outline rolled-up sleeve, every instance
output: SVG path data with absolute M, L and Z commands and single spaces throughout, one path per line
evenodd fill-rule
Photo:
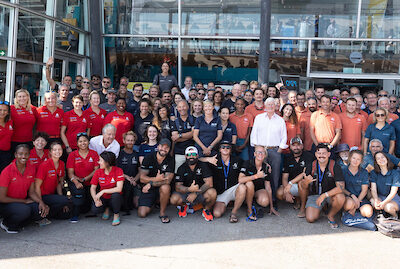
M 278 146 L 282 149 L 286 149 L 288 147 L 287 144 L 287 132 L 286 125 L 283 119 L 279 118 L 280 122 L 281 138 L 280 145 Z

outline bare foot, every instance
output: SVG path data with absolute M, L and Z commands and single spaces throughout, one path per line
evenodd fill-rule
M 305 218 L 306 214 L 305 215 L 305 211 L 301 211 L 303 210 L 299 211 L 299 213 L 297 215 L 298 218 Z

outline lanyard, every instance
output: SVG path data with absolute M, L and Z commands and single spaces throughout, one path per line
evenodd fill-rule
M 225 181 L 225 191 L 227 188 L 227 180 L 229 172 L 229 166 L 230 162 L 229 160 L 226 166 L 226 170 L 225 168 L 225 164 L 223 160 L 222 161 L 222 157 L 221 159 L 223 165 L 223 169 Z
M 318 172 L 318 176 L 319 188 L 318 192 L 320 196 L 322 192 L 322 181 L 324 176 L 325 170 L 322 172 L 318 163 L 317 162 Z

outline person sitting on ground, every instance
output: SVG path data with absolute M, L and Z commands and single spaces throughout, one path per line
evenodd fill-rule
M 266 162 L 268 155 L 266 148 L 264 146 L 256 145 L 254 147 L 254 158 L 244 163 L 239 174 L 239 183 L 246 185 L 247 189 L 246 196 L 247 212 L 249 221 L 256 221 L 258 217 L 263 217 L 263 209 L 269 205 L 270 205 L 270 214 L 280 215 L 274 208 L 272 200 L 272 190 L 270 180 L 270 171 L 271 167 Z M 254 197 L 259 209 L 252 205 Z
M 188 203 L 193 205 L 200 204 L 205 205 L 202 211 L 202 215 L 206 221 L 213 221 L 213 216 L 211 211 L 216 201 L 217 192 L 213 187 L 213 179 L 212 174 L 207 164 L 199 160 L 199 154 L 197 148 L 193 146 L 191 146 L 185 149 L 186 162 L 179 167 L 175 178 L 176 181 L 175 186 L 176 191 L 171 195 L 170 204 L 177 206 L 181 206 L 177 216 L 186 218 L 187 214 Z
M 97 214 L 103 212 L 102 219 L 104 220 L 108 220 L 110 216 L 110 206 L 114 214 L 113 217 L 112 226 L 116 226 L 120 224 L 120 214 L 119 216 L 122 200 L 122 193 L 124 177 L 122 169 L 116 166 L 116 157 L 113 152 L 105 151 L 100 154 L 99 163 L 99 167 L 94 174 L 91 180 L 91 185 L 90 192 L 93 199 L 92 213 Z
M 160 201 L 160 213 L 159 217 L 162 223 L 169 223 L 170 219 L 166 214 L 166 210 L 170 197 L 171 188 L 170 184 L 174 176 L 174 159 L 169 154 L 171 147 L 171 142 L 165 138 L 160 141 L 156 151 L 146 156 L 143 160 L 140 171 L 140 180 L 142 188 L 138 203 L 138 217 L 144 218 L 151 212 L 152 208 L 155 204 L 158 197 Z
M 389 214 L 393 217 L 397 219 L 398 217 L 397 213 L 398 213 L 400 206 L 400 198 L 397 193 L 400 186 L 400 176 L 398 170 L 393 169 L 394 165 L 390 160 L 386 153 L 379 151 L 374 156 L 374 171 L 371 172 L 371 192 L 372 196 L 371 203 L 375 210 L 382 210 Z
M 202 158 L 211 164 L 210 166 L 213 178 L 213 185 L 217 192 L 217 199 L 213 211 L 214 217 L 218 218 L 222 216 L 225 212 L 229 202 L 234 201 L 234 206 L 230 215 L 229 222 L 234 223 L 238 222 L 238 212 L 246 197 L 246 185 L 238 183 L 238 179 L 243 160 L 238 157 L 232 155 L 232 145 L 230 141 L 221 141 L 219 149 L 219 154 L 213 157 Z
M 346 198 L 343 210 L 349 212 L 353 217 L 355 214 L 358 208 L 361 214 L 361 215 L 368 218 L 372 217 L 373 213 L 373 209 L 371 205 L 367 199 L 367 195 L 369 184 L 369 176 L 367 171 L 361 167 L 363 156 L 363 152 L 359 150 L 351 150 L 349 157 L 349 163 L 348 167 L 343 168 L 343 173 L 345 181 L 345 188 L 343 191 L 346 197 Z
M 378 139 L 372 139 L 369 143 L 369 152 L 366 153 L 368 154 L 365 154 L 363 159 L 362 168 L 366 169 L 369 173 L 373 170 L 374 170 L 374 156 L 377 152 L 382 151 L 383 151 L 383 147 L 382 142 Z M 396 167 L 400 167 L 400 159 L 390 154 L 387 154 L 387 155 L 391 161 L 395 166 Z
M 312 173 L 299 183 L 302 185 L 299 189 L 301 197 L 307 197 L 306 210 L 306 219 L 309 223 L 313 223 L 319 219 L 321 211 L 324 206 L 330 206 L 330 209 L 327 215 L 330 226 L 334 229 L 338 228 L 339 226 L 335 220 L 335 216 L 343 207 L 345 200 L 345 196 L 343 195 L 344 183 L 343 172 L 339 165 L 334 160 L 330 160 L 330 154 L 331 154 L 327 145 L 322 143 L 317 145 L 315 155 L 317 160 L 314 161 L 312 165 Z
M 304 179 L 306 175 L 311 173 L 311 168 L 314 157 L 310 152 L 304 151 L 303 142 L 299 137 L 295 137 L 290 140 L 290 154 L 286 155 L 283 164 L 282 180 L 282 184 L 277 192 L 277 198 L 280 200 L 284 200 L 290 203 L 294 203 L 297 199 L 296 204 L 300 204 L 300 212 L 296 215 L 300 218 L 305 218 L 305 211 L 306 199 L 300 199 L 299 190 L 299 182 Z M 295 208 L 299 207 L 295 204 Z

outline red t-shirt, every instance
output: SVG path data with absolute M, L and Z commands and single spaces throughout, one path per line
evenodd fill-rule
M 59 182 L 59 179 L 65 176 L 65 165 L 63 161 L 59 160 L 59 165 L 57 169 L 55 167 L 54 163 L 52 159 L 48 159 L 48 160 L 42 163 L 38 168 L 35 178 L 43 181 L 41 187 L 41 195 L 55 194 L 56 193 L 56 189 Z
M 11 140 L 14 132 L 12 119 L 11 121 L 10 119 L 5 125 L 4 127 L 0 126 L 0 150 L 3 151 L 9 151 L 11 147 Z
M 35 171 L 34 167 L 27 165 L 23 174 L 20 173 L 16 166 L 16 161 L 14 160 L 11 164 L 6 167 L 1 173 L 0 178 L 0 187 L 7 187 L 7 197 L 18 199 L 24 199 L 27 197 L 29 188 L 34 181 Z
M 58 107 L 52 114 L 45 105 L 41 107 L 37 109 L 37 111 L 38 116 L 36 130 L 39 132 L 45 132 L 52 138 L 59 138 L 60 136 L 60 132 L 64 111 Z
M 17 108 L 13 105 L 11 105 L 11 116 L 13 123 L 14 133 L 12 137 L 12 142 L 31 142 L 33 137 L 32 131 L 37 119 L 37 114 L 36 107 L 32 106 L 30 112 L 24 108 Z
M 86 177 L 87 176 L 94 171 L 95 167 L 98 166 L 99 156 L 96 151 L 92 150 L 89 149 L 89 152 L 85 159 L 79 154 L 79 150 L 76 150 L 69 154 L 67 161 L 66 168 L 69 169 L 71 168 L 74 169 L 74 173 L 77 177 L 82 178 Z M 90 181 L 85 181 L 85 185 L 89 186 L 90 185 Z
M 100 185 L 100 190 L 109 189 L 116 187 L 118 181 L 124 181 L 123 171 L 120 167 L 113 166 L 109 175 L 106 175 L 104 169 L 98 169 L 94 174 L 91 181 L 91 185 Z M 111 198 L 111 194 L 104 194 L 102 197 L 105 199 L 109 199 Z
M 71 149 L 77 149 L 77 134 L 82 132 L 86 132 L 89 127 L 88 119 L 84 116 L 83 112 L 81 116 L 79 116 L 73 111 L 75 110 L 72 110 L 65 113 L 63 119 L 62 125 L 67 127 L 66 128 L 66 135 L 69 145 Z
M 102 129 L 104 125 L 104 120 L 107 114 L 105 110 L 100 108 L 100 110 L 99 114 L 97 114 L 93 111 L 91 107 L 88 108 L 88 109 L 84 111 L 84 115 L 88 120 L 89 121 L 90 135 L 92 137 L 97 136 L 102 134 Z
M 51 157 L 49 155 L 49 151 L 48 149 L 44 149 L 44 153 L 42 157 L 41 158 L 38 156 L 36 151 L 34 147 L 33 149 L 30 150 L 29 161 L 30 165 L 31 165 L 37 169 L 41 163 L 42 163 Z
M 289 121 L 285 121 L 287 132 L 287 143 L 288 147 L 290 144 L 290 140 L 295 137 L 298 136 L 300 137 L 301 133 L 300 127 L 300 123 L 294 124 Z M 283 150 L 282 152 L 286 154 L 289 153 L 290 153 L 290 151 L 289 146 L 288 148 Z
M 134 122 L 134 118 L 132 114 L 126 111 L 123 115 L 119 115 L 117 111 L 114 111 L 109 113 L 106 117 L 104 121 L 104 125 L 108 123 L 110 123 L 116 127 L 116 134 L 115 138 L 120 145 L 123 146 L 123 134 L 129 131 L 133 128 Z

